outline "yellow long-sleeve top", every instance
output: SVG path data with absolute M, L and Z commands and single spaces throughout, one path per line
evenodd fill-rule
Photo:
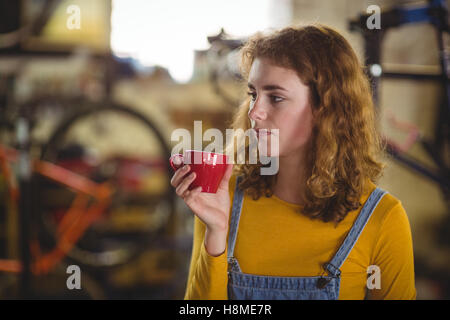
M 351 212 L 335 227 L 334 223 L 326 223 L 320 220 L 313 220 L 296 211 L 302 206 L 284 201 L 274 195 L 269 198 L 262 196 L 256 201 L 245 194 L 234 252 L 243 273 L 270 276 L 317 276 L 323 273 L 322 265 L 332 259 L 351 228 L 362 207 Z M 355 245 L 341 267 L 341 278 L 339 299 L 416 299 L 416 292 L 414 278 L 413 250 L 411 232 L 407 215 L 399 199 L 388 193 L 380 200 Z M 185 299 L 213 299 L 222 300 L 227 299 L 227 248 L 223 254 L 216 257 L 209 255 L 204 246 L 205 224 L 195 216 L 193 247 Z M 381 284 L 380 289 L 367 289 L 367 283 L 368 269 L 372 264 L 379 267 Z M 376 185 L 369 181 L 369 187 L 360 199 L 363 206 Z M 236 178 L 233 174 L 229 183 L 230 200 L 233 199 Z

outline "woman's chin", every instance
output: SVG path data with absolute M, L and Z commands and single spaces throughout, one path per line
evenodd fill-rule
M 280 153 L 276 150 L 272 151 L 270 147 L 269 145 L 269 147 L 264 149 L 260 147 L 259 148 L 259 156 L 262 157 L 279 157 L 280 155 Z

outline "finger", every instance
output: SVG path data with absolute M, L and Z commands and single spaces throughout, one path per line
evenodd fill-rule
M 183 200 L 192 210 L 195 210 L 195 204 L 197 200 L 197 196 L 202 192 L 202 188 L 201 186 L 192 190 L 187 193 Z
M 172 161 L 175 166 L 177 167 L 181 165 L 182 163 L 182 161 L 180 157 L 179 156 L 175 156 Z
M 200 186 L 190 190 L 186 190 L 184 194 L 183 195 L 183 199 L 188 206 L 192 208 L 190 209 L 194 209 L 193 205 L 194 205 L 197 199 L 197 195 L 201 193 L 202 189 L 202 187 Z
M 186 165 L 175 171 L 175 172 L 171 179 L 171 185 L 175 187 L 177 187 L 180 182 L 181 182 L 184 175 L 189 171 L 188 169 L 188 165 Z
M 176 194 L 183 198 L 183 195 L 188 188 L 190 184 L 194 181 L 196 175 L 195 172 L 192 172 L 180 183 L 176 189 Z
M 190 206 L 194 203 L 197 198 L 197 195 L 201 193 L 202 187 L 200 186 L 192 190 L 186 192 L 185 195 L 184 200 L 188 206 Z
M 183 178 L 190 170 L 190 166 L 188 165 L 186 165 L 177 170 L 171 179 L 171 185 L 176 188 L 180 184 L 183 179 Z

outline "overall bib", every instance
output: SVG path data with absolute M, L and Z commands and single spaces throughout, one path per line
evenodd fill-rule
M 387 192 L 382 189 L 377 187 L 371 194 L 365 203 L 347 236 L 335 255 L 329 262 L 322 265 L 329 275 L 306 277 L 289 277 L 265 276 L 243 273 L 240 268 L 238 261 L 233 255 L 241 212 L 244 194 L 238 187 L 241 177 L 237 177 L 232 207 L 228 243 L 228 252 L 227 256 L 228 264 L 228 298 L 231 300 L 337 300 L 339 296 L 341 267 L 350 252 L 355 244 L 374 210 L 381 199 Z

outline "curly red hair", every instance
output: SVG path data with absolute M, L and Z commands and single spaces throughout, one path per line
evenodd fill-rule
M 337 223 L 344 219 L 348 212 L 361 207 L 360 198 L 366 190 L 368 180 L 376 183 L 382 175 L 385 164 L 378 158 L 383 154 L 385 146 L 379 133 L 369 80 L 364 72 L 364 66 L 360 65 L 358 58 L 348 41 L 337 31 L 321 24 L 311 24 L 306 26 L 288 27 L 268 34 L 258 33 L 251 37 L 241 49 L 241 69 L 243 77 L 247 79 L 252 64 L 255 58 L 267 58 L 277 65 L 295 70 L 302 81 L 310 88 L 310 103 L 316 113 L 312 138 L 311 151 L 307 160 L 307 177 L 305 193 L 305 204 L 301 211 L 309 217 Z M 245 164 L 236 164 L 234 174 L 244 175 L 239 187 L 256 200 L 264 194 L 267 198 L 272 195 L 277 176 L 260 175 L 261 163 L 249 164 L 247 160 Z M 246 99 L 233 117 L 232 128 L 248 130 L 251 126 L 248 114 L 251 99 Z M 248 153 L 248 142 L 246 146 Z

